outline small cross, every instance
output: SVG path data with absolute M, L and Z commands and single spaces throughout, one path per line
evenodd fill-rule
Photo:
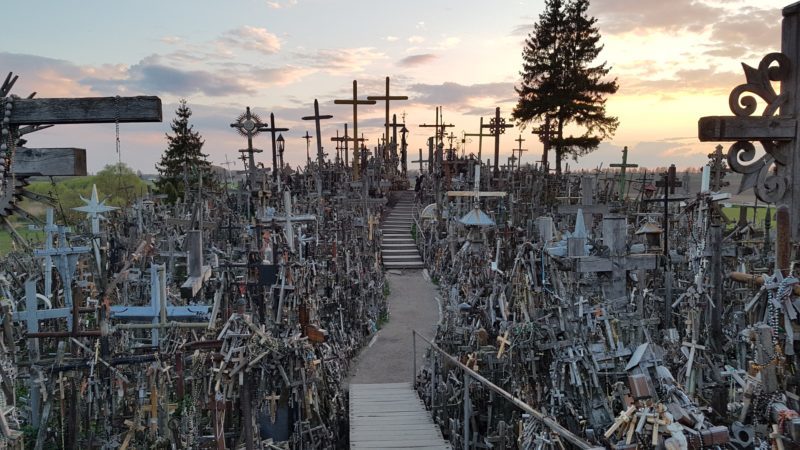
M 308 129 L 305 134 L 305 135 L 301 137 L 306 140 L 307 152 L 307 162 L 310 163 L 310 141 L 313 137 L 313 136 L 309 134 Z
M 418 127 L 425 128 L 434 128 L 435 132 L 436 146 L 442 141 L 446 128 L 453 127 L 455 126 L 452 124 L 446 124 L 442 121 L 440 124 L 440 116 L 441 112 L 439 107 L 436 107 L 436 121 L 434 125 L 426 124 L 422 124 Z
M 511 343 L 508 339 L 509 330 L 506 330 L 503 336 L 499 336 L 497 337 L 497 341 L 500 345 L 499 350 L 498 348 L 497 359 L 501 358 L 505 351 L 505 349 L 506 345 L 510 345 Z
M 478 137 L 479 139 L 478 143 L 479 143 L 478 153 L 477 157 L 478 161 L 481 161 L 482 155 L 482 141 L 483 137 L 490 137 L 494 135 L 491 133 L 483 133 L 484 124 L 483 123 L 483 117 L 481 117 L 480 122 L 479 133 L 464 133 L 465 138 L 468 137 Z
M 106 220 L 102 214 L 118 209 L 117 207 L 109 206 L 105 204 L 105 200 L 99 201 L 96 184 L 93 184 L 90 200 L 80 196 L 81 200 L 86 204 L 84 206 L 72 208 L 73 210 L 87 213 L 87 218 L 91 219 L 91 226 L 93 235 L 97 236 L 100 232 L 100 228 L 99 223 L 101 219 Z
M 429 164 L 429 160 L 425 159 L 422 158 L 422 150 L 420 147 L 419 152 L 419 159 L 414 161 L 410 161 L 413 163 L 419 163 L 419 170 L 421 174 L 423 171 L 423 163 Z
M 610 167 L 620 168 L 618 186 L 619 184 L 619 193 L 620 199 L 624 199 L 626 194 L 625 189 L 626 181 L 626 168 L 637 168 L 639 164 L 631 164 L 627 163 L 628 147 L 624 145 L 622 152 L 622 163 L 614 163 L 610 164 Z
M 528 149 L 523 149 L 522 147 L 522 143 L 526 140 L 521 137 L 521 133 L 518 138 L 514 140 L 519 143 L 518 144 L 518 148 L 515 150 L 519 153 L 518 158 L 519 163 L 518 166 L 518 170 L 521 166 L 521 158 L 522 152 L 528 151 L 526 150 Z M 513 156 L 513 152 L 512 150 L 512 154 Z

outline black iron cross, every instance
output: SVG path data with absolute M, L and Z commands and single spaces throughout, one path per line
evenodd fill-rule
M 495 117 L 491 119 L 489 124 L 482 125 L 483 128 L 488 128 L 491 132 L 495 139 L 494 166 L 494 172 L 496 175 L 499 170 L 499 159 L 500 139 L 500 135 L 505 133 L 505 128 L 512 128 L 513 124 L 506 124 L 506 120 L 500 116 L 500 108 L 496 107 Z
M 271 134 L 272 156 L 273 182 L 277 180 L 277 158 L 276 137 L 276 133 L 290 130 L 287 128 L 277 128 L 275 125 L 274 113 L 270 113 L 270 126 L 268 127 L 263 125 L 258 128 L 258 131 L 268 132 Z

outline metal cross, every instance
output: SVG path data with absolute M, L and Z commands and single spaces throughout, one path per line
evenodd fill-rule
M 454 124 L 445 124 L 442 119 L 440 123 L 440 118 L 441 112 L 440 107 L 436 107 L 436 121 L 434 125 L 426 124 L 422 124 L 418 127 L 425 128 L 435 128 L 435 135 L 436 145 L 438 146 L 443 140 L 444 133 L 446 128 L 454 127 Z
M 505 133 L 505 128 L 512 128 L 513 124 L 506 124 L 506 120 L 500 116 L 500 108 L 497 106 L 495 113 L 495 117 L 491 119 L 489 124 L 482 125 L 482 128 L 486 128 L 490 130 L 495 139 L 494 166 L 495 175 L 498 172 L 499 168 L 500 135 Z

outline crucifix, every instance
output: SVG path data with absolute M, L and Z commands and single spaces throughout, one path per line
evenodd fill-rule
M 385 94 L 381 96 L 368 96 L 367 99 L 373 101 L 385 101 L 385 136 L 387 140 L 389 137 L 389 123 L 390 105 L 390 101 L 408 100 L 408 96 L 394 96 L 390 95 L 390 77 L 387 76 L 385 79 Z M 396 138 L 393 144 L 396 146 Z M 393 152 L 396 153 L 396 150 L 393 149 Z
M 387 125 L 387 127 L 392 129 L 392 141 L 391 139 L 392 149 L 393 165 L 395 165 L 398 157 L 397 152 L 398 141 L 397 140 L 397 129 L 401 127 L 401 132 L 402 134 L 404 129 L 406 133 L 407 131 L 405 128 L 405 123 L 397 123 L 397 119 L 396 114 L 392 114 L 392 123 Z M 400 158 L 402 162 L 402 170 L 404 174 L 406 167 L 406 162 L 405 160 L 406 156 L 404 147 L 401 147 L 401 153 Z M 403 142 L 405 135 L 403 134 Z
M 544 173 L 548 173 L 548 153 L 549 151 L 551 138 L 554 130 L 553 130 L 549 116 L 545 119 L 545 123 L 538 128 L 533 130 L 531 134 L 535 134 L 539 136 L 539 140 L 543 143 L 543 149 L 542 158 L 541 162 Z
M 518 138 L 514 140 L 518 143 L 518 149 L 514 149 L 519 153 L 518 158 L 518 171 L 521 167 L 521 157 L 523 152 L 527 151 L 527 149 L 522 149 L 522 143 L 526 140 L 521 137 L 521 133 Z M 512 151 L 512 156 L 513 154 L 513 149 Z
M 230 124 L 230 127 L 234 128 L 243 136 L 247 138 L 247 148 L 238 150 L 242 154 L 240 158 L 247 165 L 249 187 L 251 192 L 257 190 L 256 181 L 256 167 L 254 155 L 263 151 L 253 147 L 253 138 L 260 132 L 263 125 L 258 115 L 251 113 L 250 107 L 248 106 L 245 113 L 239 116 L 234 123 Z
M 320 120 L 324 120 L 333 118 L 333 115 L 320 115 L 318 100 L 314 99 L 314 115 L 303 117 L 302 120 L 314 120 L 315 124 L 317 140 L 317 158 L 320 171 L 324 162 L 324 158 L 321 134 Z M 305 138 L 307 141 L 307 149 L 310 136 Z M 308 136 L 308 132 L 305 134 Z
M 731 170 L 743 174 L 740 192 L 753 187 L 758 198 L 764 202 L 787 206 L 791 212 L 791 239 L 796 243 L 800 238 L 800 175 L 800 129 L 797 125 L 800 106 L 800 52 L 798 33 L 800 26 L 800 3 L 795 3 L 783 8 L 781 52 L 769 53 L 760 62 L 757 69 L 742 63 L 747 82 L 733 89 L 729 96 L 729 104 L 734 116 L 713 116 L 700 118 L 698 125 L 699 141 L 708 142 L 733 141 L 727 155 Z M 753 116 L 757 108 L 756 95 L 766 104 L 761 116 Z M 759 158 L 755 160 L 755 144 L 751 141 L 758 141 L 766 152 Z M 774 82 L 780 82 L 780 93 L 775 93 Z
M 626 168 L 637 168 L 639 164 L 631 164 L 627 163 L 628 147 L 624 145 L 622 152 L 622 163 L 613 163 L 608 166 L 620 169 L 618 182 L 619 196 L 620 200 L 624 200 L 626 196 L 625 188 L 627 179 L 626 178 Z
M 357 113 L 358 105 L 371 105 L 376 104 L 376 100 L 359 100 L 357 96 L 357 81 L 353 79 L 353 95 L 352 99 L 340 99 L 334 100 L 334 104 L 344 104 L 353 106 L 353 139 L 358 139 L 358 132 Z M 360 177 L 360 163 L 359 146 L 357 142 L 354 145 L 353 174 L 353 179 L 357 181 Z
M 441 115 L 440 107 L 436 107 L 435 112 L 436 116 L 436 120 L 434 125 L 426 124 L 417 125 L 422 128 L 434 128 L 435 134 L 435 145 L 442 143 L 446 127 L 447 128 L 454 127 L 454 124 L 445 124 L 442 118 L 442 122 L 440 124 L 440 113 Z
M 257 130 L 271 133 L 272 156 L 273 181 L 276 181 L 278 172 L 277 167 L 277 146 L 276 133 L 287 131 L 290 129 L 286 128 L 277 128 L 275 125 L 274 113 L 270 113 L 270 124 L 268 128 L 266 125 L 261 125 Z
M 512 128 L 513 124 L 506 124 L 506 120 L 500 116 L 500 108 L 496 106 L 495 117 L 491 119 L 489 124 L 482 125 L 482 128 L 486 128 L 490 130 L 495 139 L 494 164 L 494 173 L 497 174 L 499 170 L 499 159 L 500 139 L 500 135 L 505 133 L 505 128 Z
M 707 154 L 711 161 L 709 162 L 711 172 L 710 187 L 714 192 L 719 192 L 724 187 L 729 185 L 730 183 L 723 180 L 727 171 L 725 160 L 725 156 L 723 154 L 723 145 L 717 145 L 714 152 Z
M 306 140 L 307 154 L 307 164 L 310 163 L 310 141 L 313 137 L 313 136 L 309 134 L 308 130 L 306 130 L 306 132 L 304 136 L 301 137 Z
M 419 152 L 419 159 L 414 161 L 410 161 L 413 163 L 419 163 L 419 169 L 421 175 L 423 171 L 423 163 L 429 164 L 429 159 L 423 159 L 422 156 L 422 150 L 420 147 Z
M 477 157 L 478 161 L 481 161 L 482 155 L 482 137 L 490 137 L 494 135 L 491 133 L 483 133 L 484 124 L 483 123 L 483 117 L 481 117 L 480 122 L 479 133 L 464 133 L 464 137 L 478 137 L 478 153 Z

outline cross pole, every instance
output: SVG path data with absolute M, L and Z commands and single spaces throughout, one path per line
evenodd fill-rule
M 314 116 L 308 116 L 301 118 L 304 120 L 314 120 L 315 122 L 317 141 L 317 156 L 319 168 L 321 169 L 324 161 L 323 146 L 322 148 L 321 133 L 320 120 L 330 119 L 334 117 L 331 115 L 319 115 L 319 106 L 318 101 L 316 98 L 314 101 Z M 311 137 L 306 137 L 307 141 L 307 149 L 308 147 L 308 141 Z
M 442 142 L 446 127 L 447 128 L 454 127 L 454 124 L 446 124 L 442 121 L 440 124 L 440 107 L 436 107 L 436 120 L 434 125 L 426 124 L 422 124 L 418 127 L 425 128 L 435 128 L 435 142 L 437 146 L 441 142 Z
M 358 105 L 372 105 L 376 104 L 376 100 L 359 100 L 357 97 L 357 80 L 353 80 L 353 99 L 340 99 L 334 100 L 334 104 L 344 104 L 353 106 L 353 133 L 354 139 L 358 139 L 357 114 Z M 353 180 L 358 180 L 360 177 L 360 162 L 359 147 L 357 143 L 354 143 L 353 175 Z
M 528 149 L 523 149 L 522 147 L 522 143 L 526 140 L 521 137 L 521 133 L 519 136 L 515 141 L 518 142 L 518 148 L 515 150 L 519 153 L 518 160 L 518 167 L 516 168 L 520 169 L 521 167 L 521 158 L 522 152 L 528 151 L 526 150 Z M 512 150 L 512 154 L 513 156 L 513 152 Z
M 486 128 L 490 130 L 495 139 L 494 166 L 494 172 L 496 175 L 499 170 L 499 159 L 500 139 L 500 135 L 504 133 L 506 128 L 512 128 L 513 124 L 506 124 L 505 119 L 500 116 L 500 108 L 496 106 L 495 117 L 491 119 L 489 124 L 482 125 L 482 128 Z
M 385 101 L 385 136 L 387 140 L 389 137 L 389 127 L 390 101 L 408 100 L 408 96 L 394 96 L 390 95 L 390 77 L 387 76 L 385 79 L 385 94 L 382 96 L 368 96 L 367 99 L 374 101 Z
M 273 181 L 276 181 L 278 172 L 277 167 L 277 158 L 276 137 L 276 133 L 287 131 L 290 129 L 286 128 L 277 128 L 275 125 L 274 113 L 270 113 L 270 123 L 269 127 L 263 126 L 259 127 L 258 130 L 259 131 L 269 132 L 271 134 L 272 156 Z
M 310 141 L 313 137 L 313 136 L 309 134 L 308 129 L 305 134 L 305 135 L 301 137 L 306 140 L 307 154 L 307 163 L 310 163 Z
M 348 126 L 345 122 L 344 127 L 344 136 L 340 137 L 337 129 L 337 137 L 331 137 L 331 141 L 337 142 L 337 150 L 343 150 L 344 158 L 343 157 L 345 167 L 349 166 L 348 155 L 348 145 L 349 137 L 347 131 Z M 344 147 L 339 146 L 343 141 Z
M 484 124 L 483 123 L 483 116 L 480 119 L 480 133 L 464 133 L 464 137 L 479 137 L 478 146 L 478 161 L 481 161 L 482 153 L 482 137 L 490 137 L 494 135 L 490 133 L 483 133 Z
M 622 152 L 622 163 L 613 163 L 608 166 L 620 169 L 618 182 L 619 190 L 620 200 L 624 200 L 625 196 L 626 174 L 626 168 L 637 168 L 639 164 L 631 164 L 627 163 L 628 147 L 624 145 Z
M 421 175 L 423 171 L 423 163 L 429 164 L 430 162 L 428 159 L 424 160 L 422 158 L 422 150 L 420 147 L 419 152 L 419 159 L 414 161 L 410 161 L 413 163 L 419 163 L 419 169 Z

